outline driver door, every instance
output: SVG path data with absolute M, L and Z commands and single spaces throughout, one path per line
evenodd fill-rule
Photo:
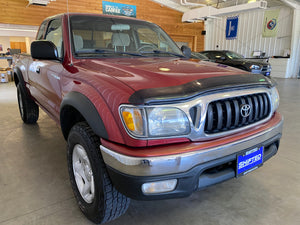
M 34 89 L 32 92 L 35 98 L 46 111 L 48 111 L 57 121 L 59 118 L 59 109 L 62 98 L 61 91 L 61 84 L 60 86 L 61 75 L 64 69 L 60 60 L 34 60 L 29 67 L 29 75 L 32 81 L 32 88 Z M 40 38 L 45 40 L 52 41 L 56 45 L 58 52 L 58 58 L 62 58 L 62 28 L 61 19 L 52 19 L 48 24 L 45 34 L 44 38 Z

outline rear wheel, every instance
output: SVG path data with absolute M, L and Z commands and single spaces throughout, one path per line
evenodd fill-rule
M 18 84 L 17 87 L 17 93 L 18 103 L 20 114 L 21 117 L 24 123 L 29 124 L 33 124 L 37 122 L 39 115 L 39 108 L 37 104 L 30 98 L 25 90 L 26 89 L 22 87 L 21 84 Z
M 126 212 L 130 202 L 130 199 L 118 192 L 114 187 L 107 173 L 105 164 L 103 160 L 99 149 L 100 143 L 99 137 L 93 133 L 92 130 L 86 123 L 82 122 L 73 126 L 68 137 L 68 167 L 71 183 L 75 197 L 82 212 L 92 221 L 96 223 L 104 223 L 117 218 Z

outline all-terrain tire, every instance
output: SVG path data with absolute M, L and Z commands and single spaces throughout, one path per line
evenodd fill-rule
M 24 123 L 29 124 L 35 124 L 37 121 L 39 117 L 39 109 L 38 105 L 34 102 L 34 100 L 30 98 L 24 87 L 20 84 L 18 84 L 17 87 L 17 93 L 18 103 L 20 115 Z
M 99 147 L 100 145 L 100 139 L 85 122 L 80 122 L 73 126 L 69 134 L 68 139 L 67 155 L 68 163 L 68 169 L 72 188 L 77 201 L 80 208 L 87 218 L 93 222 L 98 224 L 107 222 L 116 219 L 125 213 L 128 208 L 131 200 L 116 190 L 111 181 L 108 175 L 105 164 L 102 158 Z

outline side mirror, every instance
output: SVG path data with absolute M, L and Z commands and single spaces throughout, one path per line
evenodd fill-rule
M 190 58 L 191 56 L 191 50 L 188 46 L 184 46 L 184 44 L 181 48 L 181 50 L 186 58 Z
M 58 59 L 58 52 L 56 47 L 53 42 L 49 41 L 41 40 L 37 40 L 39 41 L 33 41 L 31 45 L 31 54 L 32 58 L 37 59 L 56 60 Z

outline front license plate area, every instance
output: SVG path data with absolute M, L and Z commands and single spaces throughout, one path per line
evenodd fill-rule
M 237 156 L 237 170 L 236 175 L 237 177 L 242 176 L 256 169 L 262 165 L 263 163 L 263 145 L 262 147 L 249 150 L 238 155 Z

